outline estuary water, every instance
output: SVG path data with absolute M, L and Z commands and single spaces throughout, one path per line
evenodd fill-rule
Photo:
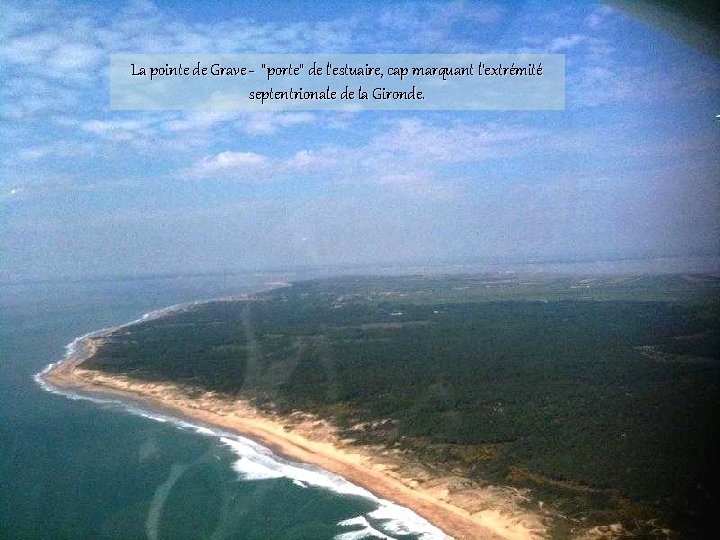
M 79 335 L 139 318 L 147 312 L 180 303 L 259 290 L 279 275 L 171 276 L 74 282 L 42 282 L 0 285 L 0 538 L 97 539 L 274 539 L 439 538 L 439 530 L 406 509 L 378 500 L 362 489 L 321 470 L 285 461 L 253 441 L 116 402 L 81 399 L 44 390 L 33 378 L 45 366 L 62 358 L 66 345 Z

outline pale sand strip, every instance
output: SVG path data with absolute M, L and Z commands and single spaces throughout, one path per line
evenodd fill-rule
M 376 448 L 349 446 L 335 436 L 331 426 L 317 419 L 301 422 L 291 416 L 284 418 L 261 413 L 244 401 L 234 401 L 207 394 L 200 398 L 190 398 L 174 385 L 166 383 L 150 383 L 79 368 L 79 364 L 92 355 L 103 340 L 103 334 L 85 339 L 78 347 L 78 354 L 56 365 L 42 377 L 50 384 L 82 393 L 101 394 L 147 403 L 151 408 L 160 409 L 254 439 L 286 457 L 331 471 L 383 498 L 409 508 L 456 539 L 498 540 L 502 539 L 535 540 L 544 537 L 545 529 L 541 517 L 518 506 L 517 501 L 523 498 L 521 494 L 500 488 L 472 486 L 460 490 L 453 486 L 459 479 L 431 477 L 426 474 L 409 474 L 412 466 L 402 467 L 402 458 Z

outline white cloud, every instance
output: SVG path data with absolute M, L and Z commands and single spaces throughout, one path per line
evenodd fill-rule
M 435 175 L 438 165 L 466 160 L 480 160 L 488 157 L 481 153 L 459 153 L 453 158 L 450 154 L 461 145 L 473 143 L 462 132 L 464 128 L 457 128 L 457 134 L 450 129 L 443 132 L 447 140 L 442 141 L 434 130 L 441 129 L 418 122 L 407 132 L 407 122 L 394 123 L 388 131 L 373 138 L 366 144 L 358 147 L 334 145 L 297 151 L 286 157 L 273 158 L 252 152 L 227 151 L 200 159 L 183 172 L 195 177 L 212 178 L 269 179 L 278 181 L 299 176 L 309 176 L 333 183 L 357 183 L 393 185 L 429 182 Z M 414 138 L 420 140 L 422 144 L 449 144 L 449 139 L 455 139 L 453 148 L 445 149 L 436 159 L 427 157 L 432 150 L 426 147 L 424 153 L 410 142 Z M 392 140 L 392 146 L 387 145 Z
M 437 125 L 414 118 L 392 122 L 385 131 L 376 135 L 365 144 L 358 147 L 335 145 L 297 151 L 288 158 L 276 160 L 272 168 L 277 179 L 295 175 L 306 175 L 315 176 L 334 183 L 358 183 L 407 188 L 413 186 L 426 192 L 439 188 L 440 184 L 447 182 L 449 166 L 466 163 L 481 163 L 511 155 L 519 155 L 531 145 L 549 146 L 554 151 L 561 149 L 562 143 L 526 126 L 489 123 L 481 126 L 460 123 L 453 125 Z
M 302 150 L 295 153 L 287 162 L 287 166 L 291 169 L 300 171 L 319 170 L 331 167 L 337 165 L 337 159 L 334 151 L 329 149 L 318 151 Z
M 124 177 L 96 178 L 91 180 L 79 178 L 73 175 L 57 173 L 44 173 L 40 175 L 36 174 L 24 175 L 15 179 L 11 185 L 0 189 L 0 201 L 6 202 L 10 200 L 26 201 L 33 199 L 39 199 L 62 193 L 95 192 L 104 192 L 138 187 L 138 181 Z
M 61 140 L 44 144 L 23 148 L 18 151 L 18 158 L 22 161 L 37 161 L 44 158 L 73 157 L 81 156 L 95 145 L 78 145 L 71 141 L 65 141 Z
M 80 99 L 81 93 L 77 89 L 63 86 L 59 86 L 52 81 L 37 77 L 28 77 L 24 78 L 9 78 L 2 82 L 2 96 L 3 106 L 0 110 L 0 116 L 5 116 L 12 119 L 26 119 L 53 111 L 65 111 L 74 107 L 75 103 Z
M 601 5 L 592 10 L 585 19 L 585 24 L 589 27 L 593 29 L 597 28 L 603 25 L 611 18 L 619 14 L 615 9 L 605 5 Z
M 102 49 L 82 43 L 62 43 L 61 45 L 53 49 L 51 58 L 47 61 L 56 70 L 52 73 L 65 79 L 70 75 L 80 74 L 84 76 L 92 76 L 88 72 L 97 66 L 104 54 Z
M 264 135 L 276 133 L 280 127 L 294 126 L 296 125 L 313 123 L 316 116 L 308 112 L 288 112 L 284 113 L 272 112 L 255 112 L 246 115 L 242 128 L 246 132 L 252 134 L 262 134 Z
M 478 3 L 459 0 L 444 3 L 424 2 L 396 4 L 382 9 L 376 21 L 372 21 L 373 29 L 360 39 L 366 40 L 365 46 L 383 52 L 411 52 L 434 53 L 468 52 L 478 46 L 477 39 L 485 37 L 482 26 L 489 26 L 497 23 L 502 19 L 503 10 L 499 5 L 492 3 Z M 475 30 L 474 37 L 458 36 L 457 27 L 471 25 Z
M 424 163 L 441 162 L 450 163 L 455 162 L 476 161 L 514 154 L 519 151 L 519 143 L 536 140 L 537 130 L 521 125 L 508 125 L 493 123 L 487 123 L 483 125 L 461 124 L 446 126 L 429 124 L 418 119 L 409 119 L 396 122 L 388 132 L 377 137 L 373 145 L 374 151 L 379 152 L 384 150 L 411 157 Z
M 548 47 L 549 52 L 554 53 L 558 53 L 572 48 L 579 44 L 581 44 L 588 41 L 588 36 L 577 34 L 573 34 L 571 35 L 554 38 L 550 43 Z
M 675 64 L 672 77 L 668 77 L 665 65 L 648 60 L 648 53 L 658 54 L 643 46 L 629 41 L 619 43 L 616 35 L 621 35 L 628 21 L 620 16 L 620 12 L 604 5 L 590 10 L 579 22 L 576 17 L 584 11 L 567 13 L 562 17 L 548 20 L 545 28 L 534 27 L 520 41 L 529 45 L 516 51 L 526 53 L 566 53 L 566 105 L 568 109 L 592 108 L 620 103 L 671 103 L 704 93 L 710 94 L 720 87 L 720 81 L 710 67 L 703 69 L 700 62 L 695 65 L 684 63 Z
M 241 121 L 243 113 L 231 111 L 221 111 L 209 110 L 207 111 L 188 111 L 182 114 L 168 118 L 164 123 L 166 130 L 171 133 L 192 132 L 196 133 L 199 131 L 210 129 L 217 125 L 230 122 Z
M 357 12 L 353 16 L 332 21 L 260 22 L 243 17 L 210 23 L 181 19 L 149 2 L 137 1 L 118 11 L 65 7 L 55 4 L 24 10 L 10 7 L 4 28 L 7 39 L 0 51 L 8 68 L 2 91 L 3 115 L 16 120 L 38 118 L 48 122 L 42 137 L 29 138 L 8 153 L 26 162 L 55 157 L 96 153 L 106 158 L 129 153 L 153 159 L 163 151 L 176 160 L 170 167 L 195 162 L 186 169 L 196 177 L 215 175 L 255 176 L 267 179 L 320 174 L 334 182 L 375 182 L 390 185 L 433 182 L 454 165 L 478 163 L 516 154 L 530 147 L 540 151 L 551 146 L 566 148 L 585 144 L 568 135 L 548 139 L 539 128 L 532 129 L 518 122 L 499 124 L 475 122 L 461 123 L 446 119 L 433 123 L 413 119 L 396 121 L 375 136 L 348 130 L 342 134 L 350 142 L 328 144 L 327 129 L 345 128 L 350 121 L 375 128 L 368 114 L 212 111 L 122 112 L 107 111 L 104 71 L 108 53 L 128 51 L 195 52 L 199 51 L 256 52 L 347 50 L 397 51 L 476 50 L 484 38 L 484 29 L 508 22 L 527 32 L 523 42 L 533 45 L 533 52 L 568 52 L 568 107 L 592 107 L 629 100 L 662 100 L 688 93 L 717 91 L 717 78 L 690 66 L 678 77 L 668 78 L 658 67 L 655 71 L 620 58 L 606 31 L 616 12 L 601 7 L 596 10 L 564 8 L 543 19 L 541 28 L 526 23 L 549 11 L 529 9 L 513 15 L 494 4 L 480 4 L 460 1 L 441 4 L 414 3 Z M 277 132 L 311 126 L 318 129 L 304 147 L 288 136 L 286 156 L 218 150 L 244 148 L 247 137 L 266 137 L 270 148 Z M 48 142 L 54 137 L 63 144 Z
M 233 175 L 241 177 L 247 174 L 253 173 L 257 173 L 270 164 L 267 156 L 253 152 L 239 152 L 225 151 L 213 156 L 207 156 L 198 161 L 191 167 L 190 172 L 193 176 L 199 177 L 203 177 L 215 175 L 223 175 L 221 176 Z
M 141 120 L 111 120 L 107 121 L 94 120 L 82 123 L 81 129 L 94 134 L 120 141 L 131 137 L 135 133 L 142 131 L 148 128 L 148 123 Z
M 80 107 L 80 113 L 107 106 L 101 92 L 106 84 L 108 54 L 121 52 L 170 53 L 222 52 L 227 53 L 261 53 L 339 51 L 348 50 L 353 21 L 342 19 L 335 21 L 298 21 L 290 23 L 261 23 L 248 19 L 240 18 L 202 23 L 175 18 L 172 12 L 160 9 L 151 2 L 141 0 L 131 2 L 119 12 L 86 6 L 68 6 L 50 2 L 37 6 L 4 6 L 3 31 L 4 41 L 0 51 L 5 86 L 23 87 L 28 80 L 37 79 L 46 83 L 46 88 L 30 98 L 19 93 L 4 91 L 5 117 L 23 118 Z M 249 130 L 259 133 L 271 133 L 285 125 L 293 125 L 291 116 L 286 121 L 248 123 Z M 70 100 L 55 101 L 57 93 Z

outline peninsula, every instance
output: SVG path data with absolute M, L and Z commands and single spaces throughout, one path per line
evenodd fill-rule
M 704 480 L 717 423 L 716 397 L 720 388 L 720 361 L 717 354 L 719 280 L 714 276 L 557 277 L 533 276 L 354 277 L 302 282 L 247 297 L 197 303 L 139 322 L 92 334 L 79 342 L 75 353 L 43 375 L 49 384 L 81 393 L 112 395 L 248 436 L 287 457 L 332 471 L 380 496 L 410 508 L 453 537 L 478 539 L 597 538 L 639 534 L 692 534 L 698 510 L 691 488 Z

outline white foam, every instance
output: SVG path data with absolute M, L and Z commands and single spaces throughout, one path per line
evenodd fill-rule
M 233 467 L 244 479 L 263 479 L 285 477 L 300 485 L 318 487 L 328 489 L 341 494 L 373 498 L 372 494 L 366 490 L 349 482 L 343 478 L 327 471 L 306 465 L 285 460 L 273 454 L 268 449 L 239 436 L 227 434 L 220 438 L 222 442 L 241 458 L 234 463 Z
M 169 423 L 181 429 L 192 431 L 202 436 L 215 437 L 239 457 L 232 466 L 242 479 L 248 481 L 288 478 L 296 485 L 304 488 L 311 486 L 329 490 L 339 494 L 365 498 L 375 503 L 378 507 L 364 516 L 358 516 L 337 523 L 341 527 L 363 527 L 358 530 L 349 531 L 336 536 L 335 540 L 351 540 L 367 538 L 393 539 L 387 534 L 413 534 L 424 540 L 446 539 L 446 534 L 409 509 L 377 497 L 367 490 L 348 481 L 330 472 L 304 464 L 291 462 L 273 454 L 269 449 L 249 439 L 218 429 L 192 423 L 188 421 L 153 411 L 116 399 L 83 394 L 58 387 L 47 381 L 43 376 L 59 363 L 70 359 L 81 352 L 80 348 L 87 338 L 95 337 L 146 321 L 156 319 L 171 313 L 216 300 L 208 300 L 180 304 L 147 313 L 129 323 L 88 333 L 75 339 L 65 347 L 65 357 L 59 362 L 51 363 L 34 376 L 35 381 L 46 391 L 74 400 L 83 400 L 107 406 L 116 407 L 135 415 L 162 423 Z
M 284 476 L 281 473 L 254 461 L 246 458 L 242 458 L 233 464 L 233 468 L 243 480 L 266 480 L 280 478 Z
M 424 540 L 431 540 L 448 538 L 446 534 L 423 518 L 408 508 L 386 501 L 382 501 L 382 504 L 375 510 L 367 514 L 374 521 L 381 521 L 383 530 L 391 534 L 416 534 L 420 533 L 420 537 Z
M 342 527 L 347 527 L 351 526 L 356 527 L 362 527 L 359 529 L 338 534 L 334 538 L 334 540 L 359 540 L 371 538 L 376 538 L 393 540 L 393 538 L 374 528 L 366 518 L 362 516 L 357 516 L 357 517 L 339 522 L 338 525 Z
M 103 403 L 115 402 L 115 400 L 98 399 L 87 396 L 81 396 L 72 392 L 68 392 L 60 389 L 45 380 L 44 376 L 57 365 L 63 362 L 70 360 L 81 352 L 81 347 L 85 341 L 90 338 L 102 336 L 121 329 L 144 322 L 157 319 L 170 314 L 183 311 L 192 307 L 221 300 L 221 299 L 206 300 L 187 302 L 174 305 L 145 313 L 140 317 L 127 323 L 112 327 L 108 327 L 87 333 L 75 338 L 65 346 L 65 352 L 62 359 L 48 364 L 39 372 L 33 376 L 34 380 L 40 387 L 49 392 L 65 396 L 70 399 L 77 400 L 81 399 Z
M 41 379 L 41 385 L 47 390 L 74 400 L 83 400 L 107 406 L 120 408 L 129 413 L 161 423 L 170 423 L 181 429 L 194 432 L 202 436 L 217 438 L 239 458 L 231 466 L 242 480 L 253 481 L 287 478 L 300 487 L 311 486 L 329 490 L 339 494 L 365 498 L 377 504 L 377 508 L 367 514 L 339 522 L 337 526 L 363 526 L 360 530 L 349 531 L 336 536 L 335 540 L 349 540 L 373 538 L 392 539 L 392 534 L 412 534 L 423 540 L 438 540 L 448 538 L 442 531 L 409 509 L 377 497 L 370 492 L 328 471 L 299 463 L 293 463 L 273 454 L 269 449 L 249 439 L 217 429 L 195 424 L 188 421 L 148 410 L 120 400 L 84 395 L 58 388 Z
M 145 412 L 139 410 L 138 413 L 141 416 L 161 423 L 165 423 L 169 420 L 168 419 L 162 416 Z
M 364 526 L 368 525 L 367 520 L 362 516 L 355 516 L 357 517 L 347 519 L 340 522 L 338 522 L 338 526 L 346 527 L 353 526 L 358 526 L 356 525 Z
M 415 535 L 424 540 L 436 540 L 448 538 L 446 534 L 410 509 L 377 497 L 370 492 L 333 473 L 307 465 L 287 461 L 271 453 L 268 449 L 242 437 L 231 435 L 224 435 L 220 440 L 240 458 L 233 464 L 233 468 L 243 480 L 264 480 L 284 477 L 303 487 L 311 486 L 330 490 L 338 494 L 355 496 L 367 499 L 377 504 L 376 508 L 365 516 L 360 516 L 339 522 L 337 526 L 362 526 L 362 530 L 350 531 L 336 536 L 336 540 L 348 540 L 364 538 L 393 538 L 387 534 Z

